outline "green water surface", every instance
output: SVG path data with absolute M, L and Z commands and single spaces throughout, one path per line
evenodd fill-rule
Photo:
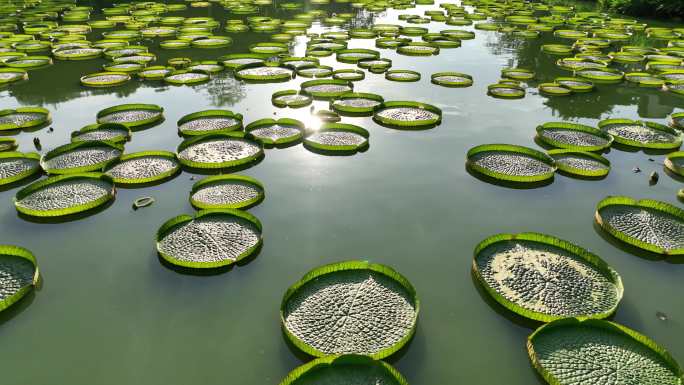
M 675 194 L 684 184 L 663 173 L 663 155 L 612 150 L 605 155 L 613 164 L 609 177 L 596 182 L 559 176 L 547 187 L 523 190 L 489 184 L 470 175 L 464 168 L 466 150 L 483 143 L 507 143 L 539 148 L 534 142 L 535 126 L 548 121 L 566 120 L 592 125 L 605 118 L 642 119 L 665 123 L 670 113 L 684 110 L 684 100 L 660 91 L 623 85 L 601 85 L 596 92 L 555 99 L 539 95 L 533 82 L 523 100 L 498 100 L 486 95 L 487 85 L 498 82 L 501 68 L 520 66 L 535 69 L 539 82 L 570 74 L 554 66 L 557 58 L 540 53 L 541 44 L 569 42 L 545 33 L 537 40 L 522 40 L 494 32 L 476 30 L 476 39 L 463 41 L 461 49 L 443 49 L 437 57 L 409 57 L 381 49 L 382 56 L 393 60 L 393 68 L 420 71 L 424 77 L 417 83 L 388 82 L 382 74 L 367 73 L 365 81 L 355 83 L 355 91 L 379 93 L 387 100 L 413 100 L 432 104 L 444 110 L 442 125 L 426 131 L 402 131 L 381 127 L 368 118 L 343 118 L 370 131 L 370 149 L 354 156 L 337 157 L 315 154 L 298 145 L 284 149 L 268 149 L 264 161 L 240 173 L 255 177 L 265 184 L 266 201 L 249 211 L 263 222 L 264 246 L 251 262 L 214 276 L 181 275 L 160 263 L 155 250 L 155 232 L 166 219 L 193 211 L 187 199 L 193 183 L 203 176 L 185 173 L 159 186 L 137 189 L 119 189 L 115 202 L 101 213 L 66 223 L 37 223 L 18 217 L 12 201 L 18 188 L 0 192 L 0 243 L 20 245 L 34 251 L 44 278 L 43 288 L 0 315 L 0 382 L 4 385 L 219 385 L 276 385 L 289 371 L 308 360 L 286 344 L 279 325 L 279 305 L 285 289 L 313 267 L 341 260 L 364 259 L 392 266 L 412 281 L 422 301 L 417 335 L 403 351 L 388 359 L 413 385 L 480 384 L 529 385 L 543 383 L 529 363 L 524 342 L 535 326 L 515 319 L 485 296 L 471 278 L 472 250 L 479 241 L 497 232 L 544 232 L 580 244 L 601 256 L 622 275 L 626 292 L 614 320 L 653 338 L 680 360 L 684 360 L 684 265 L 669 261 L 653 261 L 620 248 L 592 224 L 595 204 L 609 194 L 662 200 L 682 207 Z M 278 109 L 269 103 L 272 92 L 298 87 L 306 78 L 278 84 L 243 84 L 224 71 L 208 83 L 188 88 L 134 80 L 121 87 L 94 90 L 80 87 L 79 76 L 99 71 L 104 59 L 72 62 L 56 61 L 52 67 L 30 72 L 30 80 L 0 91 L 0 107 L 42 106 L 52 111 L 54 131 L 19 132 L 20 152 L 33 150 L 32 138 L 39 137 L 44 150 L 69 142 L 69 133 L 94 122 L 96 111 L 120 103 L 153 103 L 164 107 L 165 122 L 134 134 L 125 151 L 174 150 L 181 141 L 175 123 L 184 114 L 212 108 L 223 108 L 244 114 L 246 123 L 263 118 L 291 117 L 315 127 L 310 109 Z M 148 41 L 160 64 L 180 55 L 207 60 L 229 53 L 246 52 L 248 44 L 268 40 L 268 34 L 239 33 L 229 49 L 164 51 Z M 381 22 L 410 25 L 396 18 L 403 13 L 421 14 L 439 5 L 375 14 L 354 10 L 347 4 L 304 7 L 332 12 L 356 12 L 355 28 Z M 430 84 L 430 73 L 454 70 L 472 75 L 475 82 L 471 88 L 451 89 Z M 211 16 L 221 21 L 234 17 L 216 5 L 166 15 Z M 157 199 L 153 206 L 135 211 L 130 206 L 136 198 L 150 195 Z M 353 39 L 348 48 L 374 48 L 374 40 Z M 304 55 L 306 38 L 298 36 L 292 54 Z M 337 69 L 356 67 L 336 62 L 333 55 L 320 61 Z M 263 15 L 286 18 L 288 13 L 266 6 Z M 432 22 L 429 31 L 457 28 L 475 30 Z M 653 171 L 660 172 L 660 183 L 649 187 L 648 176 Z M 327 109 L 327 102 L 314 102 L 315 110 Z M 668 321 L 657 319 L 656 312 L 666 313 Z M 329 30 L 315 23 L 312 32 Z

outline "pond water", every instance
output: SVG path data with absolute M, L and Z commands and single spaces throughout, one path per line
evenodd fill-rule
M 683 265 L 671 260 L 653 260 L 626 250 L 596 228 L 593 217 L 596 204 L 609 194 L 655 199 L 682 207 L 675 194 L 684 184 L 663 172 L 663 154 L 612 150 L 605 155 L 612 163 L 611 173 L 603 180 L 579 180 L 556 174 L 553 183 L 537 189 L 515 189 L 480 181 L 464 169 L 467 149 L 483 143 L 510 143 L 541 149 L 534 141 L 536 126 L 549 121 L 571 121 L 594 126 L 605 118 L 641 119 L 667 124 L 670 113 L 684 111 L 684 100 L 662 91 L 627 85 L 599 85 L 595 92 L 554 99 L 539 94 L 535 84 L 570 74 L 554 65 L 558 57 L 541 54 L 542 44 L 569 42 L 544 32 L 540 39 L 526 40 L 495 32 L 434 22 L 420 25 L 434 31 L 457 28 L 476 32 L 475 38 L 431 57 L 403 56 L 386 49 L 379 51 L 395 68 L 419 71 L 423 79 L 413 83 L 391 82 L 366 70 L 366 80 L 355 83 L 354 91 L 379 93 L 387 100 L 409 100 L 432 104 L 443 110 L 442 124 L 429 130 L 409 131 L 381 127 L 368 117 L 343 118 L 370 131 L 369 150 L 350 156 L 328 156 L 307 151 L 302 145 L 268 150 L 262 162 L 239 173 L 259 179 L 265 186 L 266 200 L 249 211 L 263 222 L 264 246 L 252 261 L 211 277 L 177 273 L 160 262 L 155 249 L 155 231 L 170 217 L 194 211 L 187 199 L 192 185 L 202 176 L 186 172 L 161 185 L 137 189 L 119 189 L 114 203 L 98 214 L 65 223 L 39 223 L 18 216 L 12 202 L 18 187 L 0 192 L 0 243 L 24 246 L 36 255 L 44 278 L 43 287 L 0 315 L 0 371 L 3 385 L 112 384 L 180 385 L 195 384 L 277 384 L 290 370 L 309 360 L 287 344 L 280 330 L 279 309 L 284 290 L 313 267 L 342 260 L 361 259 L 390 265 L 413 282 L 422 304 L 416 336 L 404 350 L 388 359 L 412 384 L 505 383 L 511 385 L 543 383 L 530 364 L 524 343 L 536 325 L 520 321 L 494 304 L 474 282 L 470 272 L 474 246 L 493 233 L 542 232 L 577 243 L 601 256 L 623 276 L 626 294 L 613 319 L 656 340 L 681 362 L 684 358 Z M 104 59 L 56 62 L 52 67 L 29 72 L 30 80 L 0 91 L 0 107 L 43 106 L 52 112 L 54 133 L 44 129 L 16 134 L 20 151 L 33 151 L 32 138 L 39 137 L 44 150 L 69 142 L 70 133 L 92 123 L 98 110 L 122 103 L 152 103 L 164 107 L 165 122 L 134 134 L 125 151 L 175 150 L 180 142 L 175 121 L 189 113 L 218 107 L 243 114 L 245 124 L 263 118 L 295 118 L 312 127 L 319 123 L 309 108 L 283 109 L 272 106 L 270 96 L 278 90 L 295 89 L 306 79 L 300 77 L 287 83 L 249 84 L 234 79 L 228 70 L 213 76 L 210 82 L 191 87 L 136 80 L 115 88 L 89 89 L 79 85 L 80 76 L 100 71 Z M 245 52 L 250 44 L 270 39 L 268 33 L 231 33 L 234 43 L 229 48 L 160 50 L 156 40 L 145 42 L 163 65 L 171 56 L 210 60 L 225 54 Z M 522 100 L 502 100 L 487 96 L 487 85 L 498 82 L 502 68 L 529 67 L 538 73 Z M 401 14 L 423 14 L 439 4 L 373 14 L 335 3 L 328 5 L 306 5 L 304 9 L 322 9 L 331 13 L 354 12 L 353 26 L 362 27 L 377 23 L 409 24 L 397 18 Z M 473 76 L 473 87 L 445 88 L 430 83 L 430 73 L 457 71 Z M 206 8 L 193 8 L 168 15 L 212 17 L 222 22 L 235 17 L 216 4 Z M 155 197 L 155 204 L 134 212 L 132 202 L 143 195 Z M 292 14 L 267 5 L 260 14 L 288 19 Z M 373 39 L 351 39 L 348 48 L 375 48 Z M 290 50 L 295 55 L 304 56 L 306 37 L 299 36 Z M 321 63 L 339 69 L 357 66 L 336 62 L 334 56 L 321 58 Z M 660 173 L 659 183 L 649 187 L 648 176 L 653 171 Z M 316 22 L 309 32 L 332 30 Z M 327 102 L 315 101 L 314 110 L 328 109 Z M 666 322 L 657 317 L 656 312 L 667 314 Z M 661 48 L 667 43 L 646 41 Z

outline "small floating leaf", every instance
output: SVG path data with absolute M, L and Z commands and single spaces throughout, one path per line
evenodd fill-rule
M 682 140 L 680 134 L 669 127 L 652 122 L 635 121 L 626 119 L 607 119 L 600 122 L 598 125 L 601 130 L 613 136 L 616 142 L 625 145 L 642 148 L 663 149 L 677 149 L 681 146 Z
M 330 102 L 330 108 L 338 113 L 357 114 L 371 114 L 385 101 L 380 95 L 369 93 L 359 93 L 349 92 L 341 95 Z
M 311 96 L 296 90 L 285 90 L 281 91 L 278 91 L 273 94 L 271 100 L 274 106 L 283 108 L 287 107 L 294 108 L 299 108 L 307 106 L 311 104 L 313 100 Z
M 390 70 L 385 73 L 385 78 L 390 81 L 407 82 L 413 82 L 421 80 L 421 75 L 419 72 L 408 70 Z
M 432 127 L 441 123 L 442 111 L 437 107 L 424 103 L 405 101 L 391 101 L 385 103 L 376 110 L 373 118 L 379 124 L 390 127 L 413 129 L 420 129 Z
M 672 172 L 680 176 L 684 176 L 684 152 L 679 151 L 668 154 L 664 162 L 664 166 Z
M 549 151 L 548 153 L 555 161 L 558 170 L 569 174 L 584 177 L 594 177 L 592 178 L 602 177 L 608 174 L 610 170 L 610 162 L 605 158 L 599 155 L 592 153 L 583 151 L 563 149 Z
M 415 290 L 408 280 L 388 266 L 359 261 L 347 261 L 319 267 L 309 272 L 286 291 L 281 304 L 281 323 L 286 336 L 296 347 L 308 354 L 319 357 L 331 354 L 349 353 L 362 354 L 379 359 L 392 355 L 408 342 L 415 331 L 419 308 L 419 304 Z M 347 317 L 349 313 L 358 314 L 372 311 L 373 317 Z M 340 313 L 341 307 L 348 310 Z
M 353 83 L 347 81 L 330 79 L 331 80 L 324 79 L 319 80 L 312 80 L 301 83 L 301 91 L 310 95 L 316 99 L 329 99 L 338 97 L 343 94 L 353 91 Z
M 71 135 L 71 142 L 95 141 L 93 140 L 102 141 L 107 141 L 117 143 L 123 143 L 130 139 L 131 135 L 130 129 L 125 125 L 117 123 L 104 123 L 100 124 L 93 124 L 85 126 L 78 131 L 73 132 Z
M 107 87 L 116 86 L 124 84 L 132 78 L 129 74 L 121 72 L 100 72 L 83 76 L 80 80 L 82 85 L 90 87 Z
M 0 110 L 0 131 L 7 130 L 28 129 L 48 124 L 51 122 L 50 112 L 46 109 L 39 107 L 21 107 L 16 109 L 10 109 Z
M 466 74 L 455 72 L 439 72 L 431 75 L 431 79 L 432 83 L 446 87 L 468 87 L 473 84 L 473 80 L 472 76 Z

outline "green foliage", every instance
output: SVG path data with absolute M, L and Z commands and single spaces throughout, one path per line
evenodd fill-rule
M 680 0 L 600 0 L 598 1 L 602 8 L 612 11 L 622 13 L 638 16 L 664 16 L 668 17 L 677 16 L 684 17 L 684 3 Z

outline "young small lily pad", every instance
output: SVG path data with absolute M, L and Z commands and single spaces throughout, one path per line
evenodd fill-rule
M 207 177 L 195 183 L 192 188 L 190 195 L 190 202 L 192 206 L 198 209 L 247 209 L 259 203 L 263 200 L 265 195 L 263 185 L 256 179 L 246 176 L 234 174 L 220 175 Z
M 35 256 L 28 250 L 18 246 L 10 245 L 0 245 L 0 312 L 8 308 L 22 298 L 38 284 L 40 279 L 40 275 Z

